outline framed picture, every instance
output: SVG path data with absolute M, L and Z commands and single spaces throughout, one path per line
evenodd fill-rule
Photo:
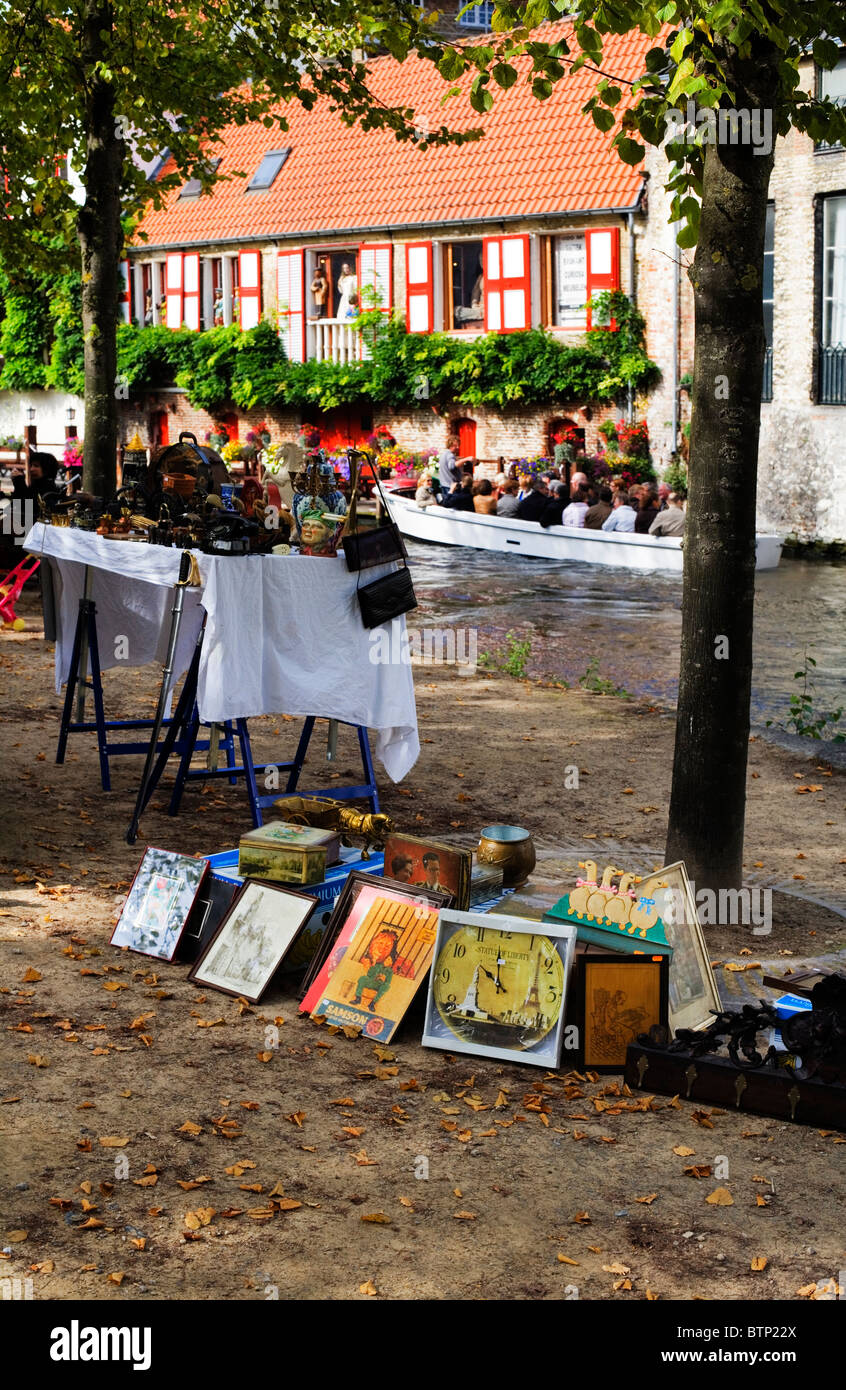
M 333 912 L 320 963 L 299 1009 L 342 1025 L 359 1026 L 365 1035 L 377 1041 L 387 1041 L 394 1033 L 431 965 L 440 907 L 448 900 L 445 894 L 407 886 L 357 871 L 351 875 Z
M 697 916 L 695 901 L 684 862 L 680 861 L 664 867 L 642 880 L 638 886 L 639 895 L 654 899 L 658 915 L 663 920 L 667 939 L 673 948 L 669 977 L 669 1024 L 675 1033 L 678 1028 L 702 1029 L 722 1007 L 703 932 Z
M 572 924 L 542 924 L 526 918 L 465 912 L 442 910 L 429 987 L 423 1038 L 423 1045 L 555 1069 L 559 1066 L 568 987 L 577 931 Z
M 173 959 L 193 905 L 209 869 L 208 861 L 150 847 L 145 852 L 134 878 L 111 938 L 111 945 L 128 948 L 139 953 L 169 961 Z
M 214 936 L 192 968 L 189 977 L 194 983 L 247 999 L 251 1003 L 258 1002 L 299 931 L 314 909 L 316 899 L 283 886 L 248 879 L 239 891 Z
M 215 933 L 241 885 L 220 876 L 212 870 L 205 878 L 189 915 L 178 945 L 176 957 L 180 962 L 194 962 Z
M 391 834 L 386 841 L 384 853 L 384 875 L 396 882 L 401 882 L 448 894 L 451 899 L 450 905 L 465 911 L 469 905 L 470 883 L 472 867 L 472 851 L 458 849 L 431 840 L 395 834 Z
M 669 960 L 666 956 L 595 955 L 586 954 L 577 957 L 576 1020 L 579 1031 L 579 1070 L 621 1071 L 625 1068 L 627 1046 L 654 1024 L 666 1024 L 667 1013 Z

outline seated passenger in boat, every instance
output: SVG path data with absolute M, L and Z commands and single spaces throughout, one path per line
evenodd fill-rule
M 648 534 L 662 536 L 683 536 L 685 527 L 685 514 L 681 497 L 675 493 L 670 493 L 667 500 L 668 504 L 666 510 L 659 513 L 652 522 Z
M 545 509 L 548 498 L 548 486 L 542 478 L 534 478 L 529 482 L 526 494 L 519 503 L 516 514 L 517 519 L 531 521 L 539 521 Z
M 519 506 L 517 494 L 518 490 L 518 484 L 515 478 L 508 478 L 502 486 L 501 495 L 497 503 L 496 514 L 501 517 L 515 517 Z
M 586 529 L 600 530 L 604 522 L 612 513 L 612 493 L 609 487 L 600 487 L 597 501 L 589 507 L 585 516 L 584 525 Z
M 635 531 L 639 534 L 645 534 L 649 532 L 653 521 L 659 513 L 659 502 L 657 489 L 654 484 L 645 484 L 641 486 L 638 511 L 635 524 Z
M 474 510 L 478 513 L 485 515 L 496 514 L 497 500 L 494 494 L 494 490 L 490 480 L 484 478 L 473 485 L 473 500 Z
M 448 493 L 442 495 L 441 502 L 443 506 L 451 509 L 474 512 L 474 506 L 472 489 L 473 485 L 472 473 L 465 473 L 459 483 L 454 484 Z
M 586 515 L 589 509 L 587 487 L 581 486 L 572 494 L 570 504 L 564 508 L 562 519 L 562 525 L 576 527 L 584 527 Z
M 436 505 L 438 500 L 434 489 L 432 476 L 428 473 L 424 472 L 420 477 L 419 483 L 415 495 L 415 499 L 417 506 L 424 509 L 432 505 Z
M 622 532 L 634 532 L 637 513 L 630 503 L 629 494 L 624 491 L 617 493 L 613 503 L 613 510 L 603 523 L 601 529 L 605 532 L 617 531 Z

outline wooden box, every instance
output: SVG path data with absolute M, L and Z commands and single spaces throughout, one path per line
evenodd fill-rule
M 338 860 L 340 853 L 340 838 L 337 832 L 280 821 L 273 821 L 242 836 L 239 846 L 238 871 L 243 878 L 258 878 L 275 882 L 307 885 L 325 880 L 327 867 Z

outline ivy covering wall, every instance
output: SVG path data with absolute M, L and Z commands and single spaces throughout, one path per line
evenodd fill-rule
M 288 407 L 325 410 L 366 400 L 399 408 L 453 403 L 503 408 L 561 401 L 610 401 L 623 395 L 629 386 L 640 392 L 654 383 L 659 370 L 644 352 L 644 319 L 621 291 L 613 291 L 594 300 L 594 317 L 613 322 L 614 328 L 593 328 L 575 345 L 541 329 L 460 339 L 444 333 L 410 336 L 399 318 L 387 322 L 380 313 L 365 313 L 359 322 L 370 352 L 368 360 L 356 363 L 288 362 L 277 334 L 268 321 L 243 334 L 235 325 L 202 332 L 122 325 L 118 329 L 118 371 L 125 379 L 130 396 L 174 382 L 184 390 L 192 406 L 214 412 L 231 403 L 243 411 Z M 0 327 L 0 387 L 19 390 L 41 386 L 82 394 L 83 378 L 78 276 L 66 274 L 30 287 L 22 294 L 5 287 L 5 317 Z

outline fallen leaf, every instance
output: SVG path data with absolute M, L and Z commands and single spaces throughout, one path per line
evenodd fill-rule
M 696 1150 L 683 1145 L 678 1145 L 673 1148 L 673 1152 L 677 1155 L 683 1157 L 693 1156 Z
M 360 1219 L 364 1222 L 375 1224 L 391 1224 L 391 1218 L 383 1212 L 363 1213 Z
M 28 1057 L 29 1062 L 39 1068 L 45 1068 L 50 1065 L 49 1060 L 41 1054 L 29 1054 Z
M 580 1262 L 574 1260 L 558 1252 L 557 1258 L 558 1262 L 573 1266 L 578 1266 Z
M 751 1271 L 756 1272 L 760 1271 L 766 1268 L 768 1262 L 767 1257 L 761 1256 L 757 1256 L 752 1259 L 750 1266 Z
M 605 1272 L 625 1276 L 630 1273 L 630 1268 L 618 1262 L 608 1265 L 603 1265 L 602 1268 Z
M 41 981 L 43 977 L 41 973 L 32 967 L 29 967 L 22 978 L 22 981 L 26 983 Z
M 462 1210 L 453 1214 L 453 1219 L 460 1220 L 473 1220 L 477 1219 L 477 1214 L 464 1210 Z
M 124 1272 L 111 1272 L 107 1277 L 109 1282 L 120 1286 L 126 1276 Z
M 182 1125 L 177 1132 L 183 1132 L 197 1135 L 202 1132 L 202 1127 L 189 1120 Z
M 78 1227 L 79 1230 L 100 1228 L 104 1227 L 104 1222 L 94 1216 L 90 1217 Z
M 646 1196 L 636 1198 L 637 1202 L 642 1204 L 651 1205 L 656 1199 L 658 1195 L 657 1193 L 653 1193 Z
M 29 1233 L 25 1230 L 18 1229 L 6 1232 L 6 1239 L 12 1243 L 20 1243 L 26 1241 Z
M 306 1119 L 306 1112 L 299 1111 L 286 1115 L 283 1117 L 290 1122 L 301 1128 L 304 1120 Z
M 685 1168 L 682 1173 L 693 1178 L 699 1179 L 711 1176 L 712 1172 L 712 1165 L 693 1165 Z
M 706 1197 L 705 1201 L 710 1205 L 726 1206 L 734 1204 L 734 1200 L 729 1191 L 723 1187 L 719 1187 Z
M 368 1280 L 359 1285 L 359 1293 L 368 1295 L 369 1296 L 377 1296 L 377 1290 L 371 1280 Z
M 131 1141 L 130 1136 L 118 1136 L 113 1135 L 101 1137 L 97 1140 L 101 1146 L 110 1147 L 122 1148 L 128 1145 Z

